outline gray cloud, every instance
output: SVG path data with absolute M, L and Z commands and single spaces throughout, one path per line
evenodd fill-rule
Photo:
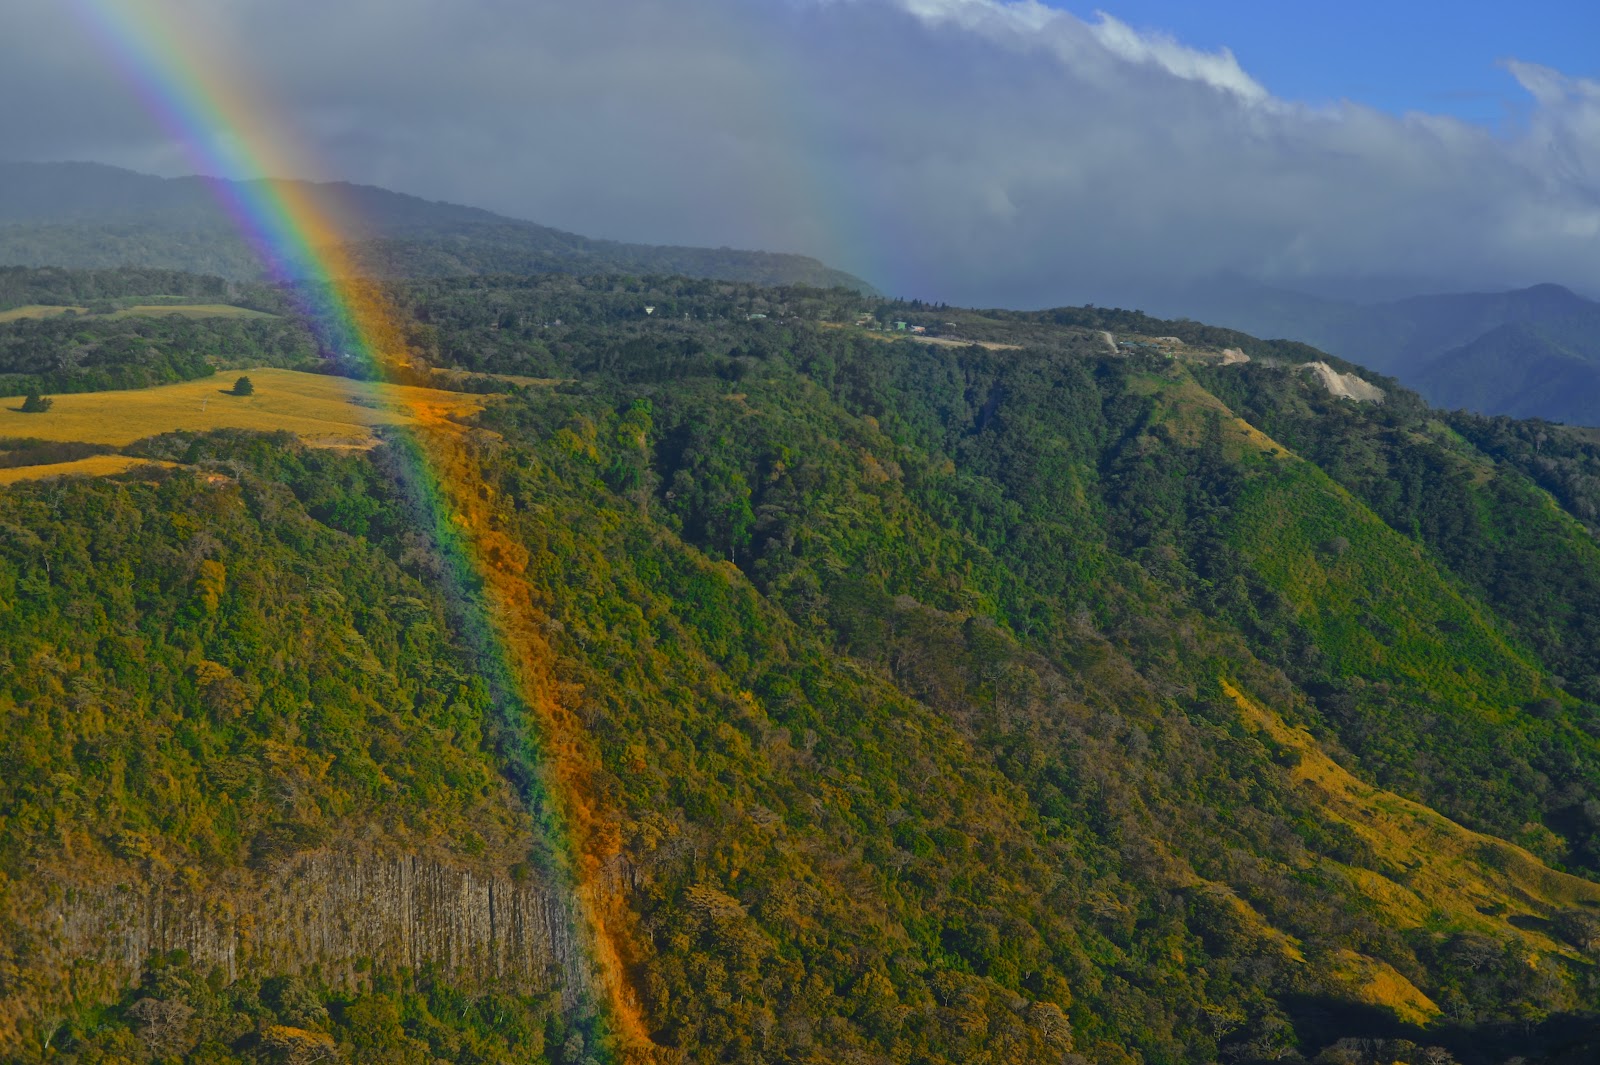
M 344 0 L 144 0 L 177 12 L 254 76 L 323 175 L 475 204 L 602 237 L 802 250 L 869 277 L 891 291 L 953 301 L 1028 305 L 1105 298 L 1226 270 L 1280 282 L 1325 275 L 1417 275 L 1468 286 L 1555 280 L 1588 287 L 1600 264 L 1600 85 L 1516 61 L 1506 67 L 1531 99 L 1524 124 L 1498 132 L 1434 114 L 1387 115 L 1351 102 L 1317 109 L 1274 97 L 1226 52 L 1204 53 L 1101 16 L 1091 22 L 1023 0 Z M 90 158 L 176 172 L 184 159 L 149 121 L 58 0 L 0 0 L 0 140 L 16 158 Z

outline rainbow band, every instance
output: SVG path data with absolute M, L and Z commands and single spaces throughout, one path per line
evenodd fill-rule
M 354 359 L 380 378 L 392 379 L 406 370 L 406 346 L 398 318 L 377 286 L 361 279 L 341 228 L 303 182 L 273 180 L 271 174 L 309 173 L 236 75 L 213 60 L 212 43 L 192 40 L 163 0 L 66 0 L 151 113 L 198 171 L 232 179 L 213 183 L 224 208 L 274 277 L 322 295 L 306 299 L 305 312 L 325 344 L 345 359 Z M 413 515 L 448 563 L 450 592 L 460 632 L 502 706 L 503 726 L 536 775 L 526 800 L 545 831 L 558 876 L 566 878 L 580 915 L 579 936 L 587 945 L 614 1023 L 625 1039 L 647 1043 L 641 1018 L 622 973 L 624 965 L 615 935 L 607 931 L 607 913 L 621 917 L 620 903 L 599 887 L 598 815 L 582 798 L 581 730 L 550 698 L 529 658 L 547 654 L 518 572 L 486 559 L 480 545 L 503 541 L 482 501 L 487 497 L 463 434 L 428 410 L 416 410 L 416 439 L 397 441 L 402 491 L 410 498 Z M 530 736 L 524 722 L 528 715 L 541 721 L 542 735 Z
M 171 16 L 162 0 L 66 0 L 80 22 L 115 64 L 146 110 L 185 153 L 195 173 L 235 179 L 217 186 L 220 201 L 275 276 L 330 281 L 350 264 L 334 248 L 340 241 L 337 228 L 300 185 L 272 182 L 269 177 L 305 172 L 285 140 L 274 133 L 261 107 L 252 107 L 237 75 L 226 77 L 215 62 L 207 63 L 215 48 L 189 39 L 182 20 Z

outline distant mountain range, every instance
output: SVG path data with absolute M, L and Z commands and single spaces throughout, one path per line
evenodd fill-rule
M 430 201 L 376 187 L 349 184 L 297 182 L 356 240 L 356 258 L 383 276 L 415 277 L 554 272 L 577 274 L 667 274 L 774 285 L 797 284 L 874 291 L 865 281 L 805 256 L 741 250 L 643 245 L 593 239 L 470 207 Z M 94 163 L 0 163 L 0 265 L 53 266 L 93 269 L 133 266 L 185 270 L 242 280 L 261 275 L 261 263 L 223 207 L 217 180 L 197 177 L 166 179 Z
M 1166 310 L 1259 335 L 1296 339 L 1402 380 L 1437 406 L 1521 417 L 1537 417 L 1583 425 L 1600 425 L 1600 304 L 1558 285 L 1546 284 L 1513 291 L 1420 296 L 1382 303 L 1361 303 L 1320 298 L 1291 291 L 1233 283 L 1193 288 L 1166 301 Z

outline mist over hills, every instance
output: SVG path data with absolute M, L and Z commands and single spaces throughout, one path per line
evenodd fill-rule
M 755 251 L 645 245 L 592 239 L 471 207 L 429 201 L 380 188 L 342 183 L 297 182 L 355 242 L 355 260 L 377 275 L 393 277 L 542 272 L 670 274 L 767 284 L 804 284 L 872 291 L 867 282 L 804 256 Z M 0 264 L 101 269 L 128 266 L 158 267 L 243 279 L 260 277 L 261 263 L 222 206 L 216 179 L 193 177 L 166 179 L 94 163 L 0 163 Z

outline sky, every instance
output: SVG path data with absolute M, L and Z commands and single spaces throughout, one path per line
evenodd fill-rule
M 1586 0 L 1188 3 L 1148 0 L 1092 5 L 1034 0 L 286 0 L 120 0 L 180 20 L 303 145 L 310 177 L 349 180 L 482 207 L 597 237 L 806 252 L 898 294 L 965 304 L 1023 306 L 1122 301 L 1224 275 L 1313 290 L 1334 280 L 1379 277 L 1425 289 L 1498 288 L 1553 280 L 1592 293 L 1600 282 L 1600 37 L 1600 6 Z M 97 1 L 0 0 L 0 156 L 28 160 L 95 160 L 166 175 L 187 172 L 189 157 L 145 113 L 81 21 Z
M 1527 100 L 1498 61 L 1513 58 L 1600 80 L 1600 4 L 1560 0 L 1525 0 L 1515 4 L 1497 0 L 1234 0 L 1222 3 L 1197 3 L 1192 0 L 1129 0 L 1123 3 L 1082 4 L 1053 1 L 1052 7 L 1087 18 L 1103 9 L 1138 31 L 1165 33 L 1201 50 L 1229 49 L 1250 74 L 1279 97 L 1311 104 L 1353 100 L 1398 115 L 1416 109 L 1496 126 L 1525 113 Z

